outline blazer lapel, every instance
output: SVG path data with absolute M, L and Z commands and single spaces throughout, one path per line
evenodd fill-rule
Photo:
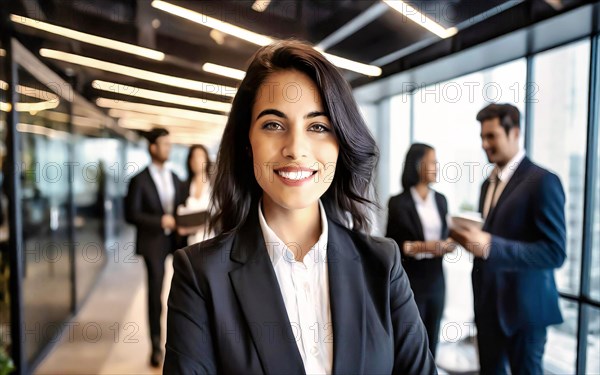
M 441 239 L 446 239 L 448 236 L 448 228 L 446 214 L 447 216 L 447 208 L 441 194 L 436 193 L 435 191 L 434 195 L 436 203 L 440 217 L 442 225 L 441 235 Z M 423 236 L 424 238 L 424 234 L 423 232 Z
M 412 196 L 409 195 L 410 200 L 409 205 L 409 211 L 411 216 L 411 220 L 414 225 L 415 235 L 417 236 L 416 239 L 420 241 L 424 241 L 424 232 L 422 227 L 421 220 L 419 216 L 416 208 L 416 204 L 413 199 Z
M 239 268 L 230 272 L 229 276 L 252 336 L 253 341 L 265 373 L 284 373 L 289 374 L 305 372 L 303 364 L 288 317 L 277 279 L 270 259 L 267 252 L 263 237 L 257 217 L 258 213 L 256 209 L 251 209 L 247 221 L 241 229 L 234 241 L 231 256 L 232 260 L 242 264 Z
M 488 216 L 486 220 L 486 228 L 491 226 L 493 220 L 498 209 L 511 193 L 523 180 L 527 178 L 526 172 L 531 164 L 530 160 L 526 157 L 524 157 L 500 195 L 495 206 L 491 211 Z
M 161 214 L 164 214 L 164 210 L 157 187 L 153 179 L 149 168 L 146 168 L 146 172 L 148 183 L 148 184 L 156 202 L 157 202 Z
M 366 329 L 365 312 L 364 282 L 360 259 L 354 244 L 345 230 L 332 221 L 328 220 L 329 236 L 327 250 L 331 313 L 333 324 L 333 373 L 339 374 L 346 373 L 363 373 L 365 346 L 365 333 Z

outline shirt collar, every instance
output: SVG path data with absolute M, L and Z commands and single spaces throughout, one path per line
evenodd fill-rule
M 413 199 L 417 204 L 425 204 L 431 200 L 434 193 L 432 189 L 429 189 L 425 199 L 422 199 L 420 195 L 414 186 L 410 188 L 410 192 Z
M 159 168 L 155 163 L 151 162 L 148 167 L 151 173 L 156 174 L 162 174 L 169 170 L 167 163 L 164 163 L 162 168 Z
M 522 149 L 502 168 L 496 167 L 496 172 L 499 180 L 503 182 L 508 182 L 526 155 L 525 151 Z
M 282 258 L 291 263 L 296 262 L 292 252 L 267 224 L 262 211 L 262 197 L 258 204 L 258 210 L 259 222 L 264 239 L 268 254 L 272 262 L 273 266 L 276 266 L 280 259 Z M 313 252 L 312 256 L 307 253 L 304 259 L 307 260 L 315 260 L 312 263 L 326 260 L 326 252 L 328 237 L 328 225 L 326 213 L 321 200 L 318 200 L 319 206 L 322 232 L 316 244 L 311 249 L 309 253 Z M 308 261 L 303 264 L 309 267 L 311 266 L 310 262 Z M 313 254 L 316 250 L 317 254 Z

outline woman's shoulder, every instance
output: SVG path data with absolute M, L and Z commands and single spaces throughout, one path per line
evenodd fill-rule
M 232 234 L 222 234 L 206 240 L 183 248 L 176 251 L 176 255 L 187 257 L 191 264 L 196 267 L 213 267 L 223 263 L 224 255 L 231 247 L 234 235 Z
M 361 232 L 349 229 L 337 223 L 333 223 L 336 225 L 351 238 L 355 248 L 360 256 L 361 260 L 372 260 L 374 259 L 385 264 L 393 264 L 397 255 L 399 255 L 398 246 L 394 240 L 386 237 L 374 236 Z
M 412 201 L 412 197 L 410 193 L 410 190 L 405 190 L 400 193 L 396 195 L 392 196 L 391 196 L 389 200 L 390 204 L 394 203 L 401 204 L 399 203 L 404 203 Z

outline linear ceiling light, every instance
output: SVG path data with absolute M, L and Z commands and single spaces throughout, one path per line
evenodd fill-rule
M 417 10 L 412 6 L 401 0 L 383 0 L 386 4 L 403 15 L 424 28 L 444 39 L 455 35 L 458 31 L 456 27 L 453 27 L 446 29 L 445 28 Z
M 71 135 L 67 132 L 48 128 L 43 126 L 23 123 L 18 123 L 16 126 L 16 130 L 23 133 L 28 133 L 46 136 L 49 138 L 66 140 Z
M 30 112 L 33 116 L 38 112 L 50 109 L 56 108 L 60 105 L 58 101 L 43 101 L 41 102 L 31 103 L 17 102 L 15 105 L 15 110 L 18 112 Z
M 334 55 L 321 51 L 319 51 L 333 64 L 339 67 L 356 72 L 369 76 L 379 76 L 382 72 L 381 68 L 377 66 L 361 63 L 351 60 Z
M 259 34 L 250 31 L 216 19 L 200 13 L 160 0 L 155 0 L 150 4 L 156 8 L 199 24 L 239 38 L 260 46 L 268 45 L 274 41 L 272 38 Z M 381 69 L 376 66 L 356 62 L 319 51 L 324 54 L 326 58 L 336 66 L 370 76 L 377 76 L 381 75 Z
M 136 119 L 122 118 L 117 121 L 118 126 L 129 129 L 146 130 L 151 130 L 154 126 L 153 124 L 149 122 Z
M 115 109 L 160 115 L 162 115 L 196 121 L 206 122 L 218 124 L 225 124 L 227 120 L 227 116 L 214 114 L 203 112 L 182 109 L 171 107 L 158 106 L 147 104 L 139 103 L 103 98 L 96 99 L 96 103 L 99 107 L 111 109 Z
M 104 61 L 60 51 L 42 48 L 39 52 L 41 56 L 66 62 L 98 69 L 118 74 L 134 77 L 139 79 L 171 86 L 180 88 L 226 96 L 235 96 L 236 89 L 232 87 L 199 81 L 192 80 L 164 74 L 144 70 Z
M 224 124 L 217 125 L 217 124 L 203 122 L 196 120 L 187 120 L 163 115 L 149 114 L 117 109 L 110 109 L 108 113 L 109 116 L 115 118 L 131 118 L 145 121 L 164 126 L 187 128 L 188 130 L 193 129 L 199 130 L 200 129 L 204 129 L 208 130 L 224 126 Z
M 11 111 L 12 107 L 10 103 L 0 102 L 0 111 L 9 112 Z
M 155 0 L 150 4 L 154 7 L 177 16 L 181 17 L 205 26 L 239 38 L 261 46 L 267 45 L 273 42 L 273 39 L 268 37 L 236 26 L 188 9 L 159 0 Z
M 139 88 L 131 86 L 122 85 L 117 83 L 98 80 L 94 80 L 92 83 L 92 87 L 99 90 L 142 98 L 157 101 L 181 105 L 191 107 L 211 110 L 223 112 L 229 112 L 231 109 L 231 104 L 229 103 L 207 100 L 200 98 L 179 95 L 156 91 Z
M 164 53 L 147 48 L 131 44 L 89 34 L 74 30 L 25 17 L 11 14 L 10 19 L 15 23 L 30 27 L 82 42 L 95 45 L 120 51 L 159 61 L 163 61 L 165 57 Z
M 0 80 L 0 89 L 3 90 L 8 90 L 9 86 L 7 82 Z
M 171 141 L 175 143 L 185 143 L 189 144 L 198 143 L 202 143 L 206 140 L 211 141 L 218 141 L 222 135 L 222 129 L 215 129 L 218 131 L 203 132 L 195 130 L 191 131 L 188 129 L 169 127 Z M 116 122 L 120 127 L 135 130 L 141 130 L 148 131 L 157 125 L 152 122 L 134 118 L 121 118 Z
M 236 69 L 215 64 L 211 63 L 205 63 L 202 67 L 203 70 L 207 72 L 223 76 L 230 78 L 241 80 L 244 78 L 246 73 L 244 71 Z

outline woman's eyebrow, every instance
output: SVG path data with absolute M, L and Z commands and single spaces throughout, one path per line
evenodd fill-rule
M 262 111 L 261 111 L 257 117 L 256 116 L 256 120 L 257 120 L 262 117 L 268 115 L 274 115 L 282 118 L 287 119 L 287 116 L 282 112 L 278 110 L 274 109 L 266 109 Z
M 320 111 L 313 111 L 304 116 L 305 119 L 307 119 L 322 116 L 329 117 L 327 114 L 327 113 Z
M 274 109 L 266 109 L 262 111 L 261 111 L 257 117 L 256 116 L 256 120 L 257 120 L 262 117 L 268 115 L 274 115 L 278 117 L 280 117 L 284 119 L 288 119 L 288 117 L 282 112 L 278 110 Z M 308 113 L 308 114 L 304 116 L 304 119 L 308 119 L 316 117 L 323 116 L 328 117 L 328 116 L 325 112 L 319 111 L 313 111 Z

